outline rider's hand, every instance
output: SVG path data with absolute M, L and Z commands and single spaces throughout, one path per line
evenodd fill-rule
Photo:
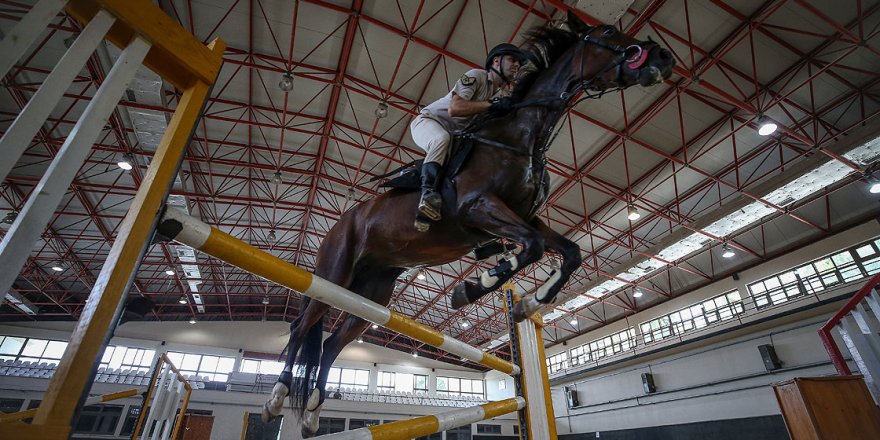
M 510 97 L 499 97 L 492 100 L 488 112 L 494 115 L 499 115 L 497 116 L 505 115 L 509 113 L 514 110 L 515 104 L 514 100 Z

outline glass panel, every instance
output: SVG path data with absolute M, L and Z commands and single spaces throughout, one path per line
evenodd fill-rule
M 259 373 L 260 362 L 256 360 L 244 359 L 242 362 L 240 369 L 241 372 L 252 373 Z
M 228 373 L 233 371 L 235 359 L 228 357 L 220 357 L 219 360 L 216 371 L 222 373 Z
M 351 384 L 355 383 L 355 370 L 351 369 L 342 369 L 341 374 L 341 382 L 344 383 Z
M 30 339 L 27 343 L 22 351 L 21 356 L 29 356 L 40 357 L 43 353 L 49 341 L 45 340 L 35 339 Z
M 859 256 L 860 257 L 864 258 L 875 254 L 877 252 L 871 244 L 867 244 L 858 248 L 856 251 Z
M 183 359 L 179 368 L 189 370 L 197 370 L 201 359 L 201 355 L 191 354 L 184 354 Z
M 329 372 L 328 375 L 328 381 L 335 383 L 339 383 L 340 381 L 340 369 L 336 367 L 332 367 Z
M 215 356 L 209 356 L 205 355 L 207 356 L 203 356 L 200 368 L 201 371 L 210 372 L 214 372 L 216 371 L 219 358 Z
M 62 356 L 67 345 L 67 342 L 57 341 L 51 341 L 47 346 L 43 356 L 44 358 L 55 359 L 60 359 Z
M 368 385 L 369 383 L 369 371 L 367 370 L 356 370 L 355 381 L 356 384 L 363 385 Z

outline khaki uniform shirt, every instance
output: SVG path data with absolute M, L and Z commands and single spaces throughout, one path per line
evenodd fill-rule
M 502 87 L 495 89 L 489 78 L 489 72 L 482 69 L 472 69 L 465 73 L 455 84 L 450 92 L 443 97 L 423 108 L 421 114 L 437 121 L 449 131 L 457 130 L 467 126 L 476 115 L 461 117 L 451 117 L 448 112 L 452 99 L 453 93 L 461 98 L 472 101 L 487 101 L 497 97 L 510 96 L 511 91 L 509 87 Z

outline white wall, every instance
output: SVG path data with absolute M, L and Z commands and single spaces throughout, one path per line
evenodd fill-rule
M 880 224 L 871 221 L 740 273 L 740 281 L 728 278 L 646 310 L 631 317 L 547 349 L 548 356 L 567 350 L 630 327 L 635 327 L 640 345 L 635 351 L 606 358 L 593 365 L 572 368 L 550 378 L 559 433 L 603 431 L 780 414 L 771 385 L 794 377 L 831 375 L 836 373 L 816 331 L 844 302 L 839 301 L 819 306 L 820 301 L 856 291 L 864 280 L 755 313 L 754 303 L 745 307 L 754 313 L 741 320 L 732 320 L 724 324 L 645 346 L 638 330 L 639 324 L 733 289 L 739 289 L 745 301 L 750 301 L 746 284 L 789 269 L 804 262 L 822 257 L 880 235 Z M 782 369 L 766 372 L 757 346 L 772 343 L 783 365 Z M 646 395 L 642 386 L 641 373 L 653 374 L 658 393 Z M 580 402 L 578 407 L 568 408 L 563 387 L 576 388 Z M 695 336 L 701 339 L 687 341 Z

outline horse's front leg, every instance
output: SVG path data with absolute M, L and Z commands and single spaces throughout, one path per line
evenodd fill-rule
M 505 203 L 493 196 L 483 196 L 469 208 L 463 222 L 465 226 L 472 228 L 479 229 L 495 236 L 505 238 L 521 244 L 523 248 L 519 254 L 503 258 L 497 266 L 481 274 L 478 283 L 463 282 L 454 288 L 451 303 L 452 307 L 456 309 L 475 302 L 486 294 L 498 289 L 522 268 L 540 259 L 544 252 L 544 239 L 540 231 L 522 219 L 508 207 Z
M 561 289 L 568 281 L 571 275 L 582 263 L 581 251 L 578 245 L 550 228 L 537 218 L 532 223 L 540 233 L 548 250 L 555 251 L 563 257 L 561 267 L 553 271 L 547 281 L 536 289 L 535 294 L 526 297 L 515 305 L 513 311 L 514 319 L 519 322 L 534 313 L 541 305 L 553 302 Z
M 547 281 L 536 290 L 535 295 L 535 299 L 541 303 L 547 303 L 553 300 L 561 289 L 568 281 L 572 273 L 581 265 L 582 261 L 580 249 L 578 245 L 550 228 L 539 219 L 535 219 L 532 223 L 542 235 L 547 249 L 559 253 L 562 257 L 562 263 L 560 267 L 552 272 Z

